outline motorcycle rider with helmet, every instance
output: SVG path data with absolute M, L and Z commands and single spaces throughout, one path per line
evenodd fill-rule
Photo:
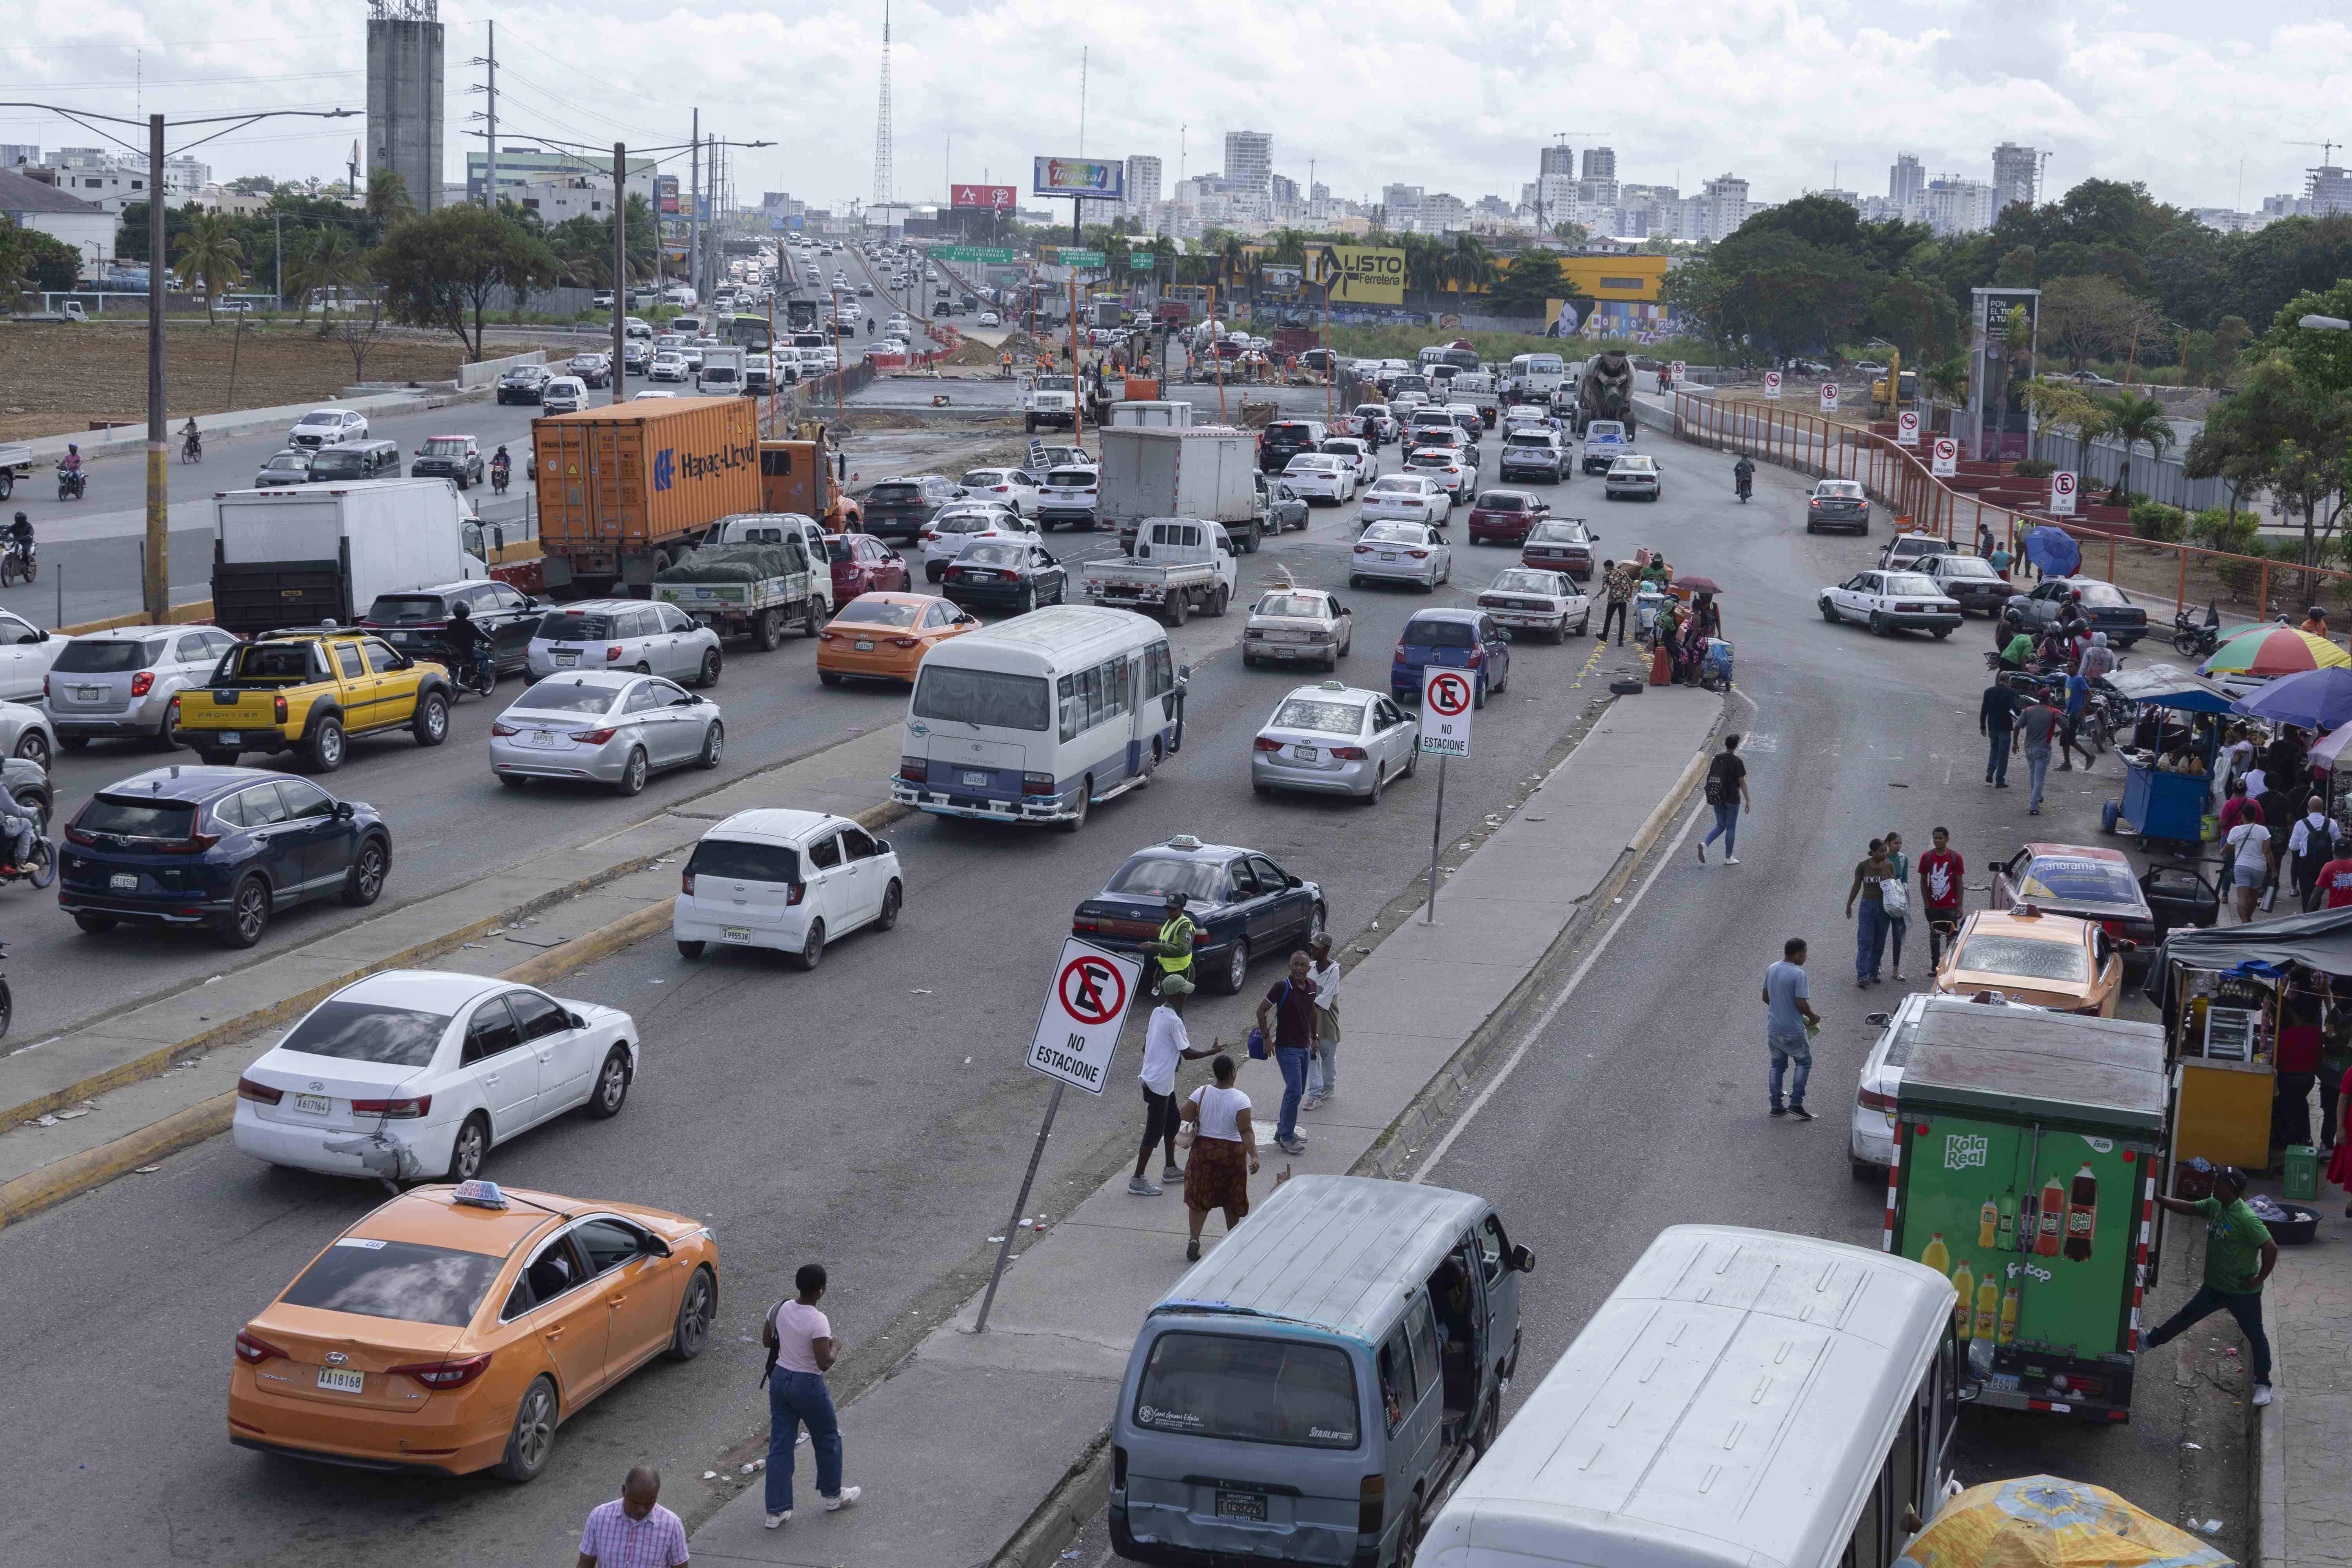
M 1748 457 L 1743 453 L 1735 467 L 1734 473 L 1736 492 L 1740 500 L 1747 500 L 1751 493 L 1755 466 Z
M 510 479 L 511 460 L 506 447 L 502 443 L 489 463 L 494 489 L 502 494 L 507 488 Z
M 5 540 L 5 548 L 18 554 L 27 578 L 31 576 L 31 564 L 35 556 L 34 529 L 26 512 L 20 510 L 15 513 Z
M 472 620 L 470 605 L 461 600 L 453 606 L 450 618 L 444 628 L 442 639 L 451 656 L 452 674 L 482 673 L 485 666 L 493 685 L 496 678 L 495 664 L 490 662 L 488 638 Z
M 67 455 L 58 464 L 60 500 L 69 491 L 77 497 L 83 492 L 86 483 L 82 461 L 77 443 L 69 443 Z

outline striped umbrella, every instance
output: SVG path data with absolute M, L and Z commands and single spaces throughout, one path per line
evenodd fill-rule
M 2324 637 L 2282 625 L 2270 625 L 2243 631 L 2224 642 L 2200 668 L 2200 673 L 2272 677 L 2317 668 L 2352 665 L 2352 655 Z

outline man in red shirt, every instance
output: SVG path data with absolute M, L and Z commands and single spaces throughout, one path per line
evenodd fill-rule
M 2315 875 L 2316 885 L 2324 894 L 2326 908 L 2334 909 L 2352 905 L 2352 856 L 2340 854 L 2321 867 Z
M 1932 832 L 1933 847 L 1920 858 L 1917 867 L 1929 936 L 1931 974 L 1939 965 L 1941 945 L 1948 932 L 1957 930 L 1963 894 L 1965 868 L 1963 858 L 1949 847 L 1949 829 L 1938 826 Z

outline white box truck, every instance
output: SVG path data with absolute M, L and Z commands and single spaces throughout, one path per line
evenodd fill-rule
M 486 577 L 487 566 L 465 549 L 464 531 L 473 514 L 447 478 L 427 478 L 225 491 L 215 493 L 214 620 L 224 629 L 245 636 L 333 621 L 352 625 L 382 594 Z
M 1255 553 L 1266 523 L 1269 499 L 1258 468 L 1255 438 L 1250 431 L 1224 426 L 1144 426 L 1113 425 L 1097 431 L 1103 460 L 1097 518 L 1118 526 L 1123 548 L 1130 548 L 1138 526 L 1145 518 L 1195 518 L 1223 523 L 1244 552 Z

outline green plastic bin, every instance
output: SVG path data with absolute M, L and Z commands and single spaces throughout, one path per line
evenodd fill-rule
M 2293 1200 L 2314 1201 L 2318 1197 L 2318 1162 L 2315 1150 L 2311 1145 L 2290 1145 L 2284 1150 L 2284 1196 Z

